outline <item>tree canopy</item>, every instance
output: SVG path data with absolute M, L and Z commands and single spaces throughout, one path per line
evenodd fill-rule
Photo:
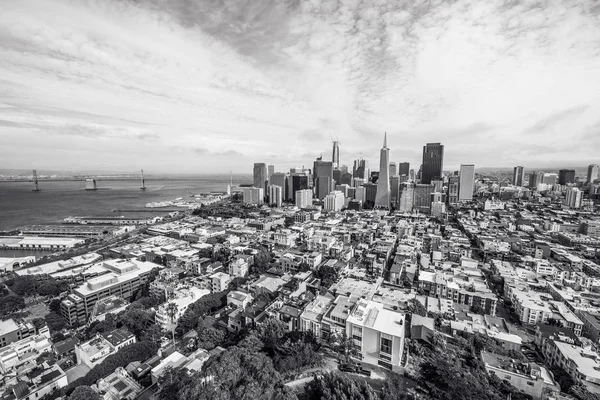
M 101 400 L 100 396 L 93 390 L 92 390 L 90 386 L 82 385 L 75 388 L 75 389 L 68 398 L 70 400 Z
M 307 384 L 305 390 L 309 399 L 335 400 L 374 400 L 379 398 L 377 394 L 366 382 L 351 380 L 348 376 L 337 373 L 327 373 L 318 376 L 312 381 Z

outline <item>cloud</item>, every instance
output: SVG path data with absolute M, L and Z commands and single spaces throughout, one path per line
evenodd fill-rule
M 331 154 L 331 138 L 339 139 L 342 162 L 351 166 L 353 158 L 363 156 L 377 167 L 383 132 L 387 130 L 392 159 L 418 164 L 422 146 L 427 142 L 444 142 L 449 169 L 468 161 L 480 165 L 507 166 L 529 162 L 545 164 L 573 158 L 560 149 L 578 152 L 581 159 L 597 157 L 592 146 L 574 146 L 586 138 L 593 144 L 593 127 L 600 109 L 600 9 L 592 0 L 551 2 L 466 0 L 414 2 L 316 0 L 312 1 L 284 0 L 227 1 L 149 0 L 144 2 L 79 0 L 4 0 L 0 17 L 0 130 L 4 167 L 28 168 L 35 162 L 42 168 L 86 168 L 87 163 L 135 169 L 150 162 L 168 172 L 219 171 L 223 169 L 250 173 L 253 162 L 269 160 L 281 171 L 295 165 L 311 165 L 315 156 Z M 519 152 L 519 148 L 535 148 L 542 139 L 545 145 L 532 154 Z
M 562 110 L 537 121 L 537 122 L 525 130 L 525 133 L 546 133 L 550 129 L 554 127 L 558 124 L 564 121 L 568 121 L 573 118 L 577 117 L 589 109 L 589 105 L 582 105 Z

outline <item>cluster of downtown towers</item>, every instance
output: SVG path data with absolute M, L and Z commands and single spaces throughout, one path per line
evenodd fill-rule
M 354 160 L 352 169 L 340 163 L 339 143 L 334 140 L 331 161 L 326 161 L 319 157 L 314 162 L 313 169 L 299 168 L 292 168 L 289 173 L 275 172 L 274 166 L 255 162 L 253 172 L 253 186 L 261 196 L 254 196 L 255 201 L 247 201 L 261 203 L 265 201 L 273 205 L 280 205 L 282 201 L 293 201 L 298 207 L 307 207 L 307 197 L 311 199 L 308 205 L 312 204 L 312 199 L 323 201 L 326 209 L 332 209 L 327 206 L 329 198 L 333 196 L 343 198 L 348 208 L 357 209 L 366 208 L 399 209 L 403 211 L 419 210 L 425 212 L 431 212 L 432 203 L 458 202 L 472 199 L 473 195 L 475 165 L 471 164 L 462 164 L 459 176 L 451 176 L 448 180 L 448 200 L 443 193 L 443 166 L 444 146 L 439 143 L 429 143 L 424 146 L 421 168 L 415 173 L 408 162 L 395 163 L 390 161 L 390 150 L 387 145 L 387 135 L 384 135 L 383 146 L 380 152 L 379 172 L 369 172 L 368 162 L 362 158 Z

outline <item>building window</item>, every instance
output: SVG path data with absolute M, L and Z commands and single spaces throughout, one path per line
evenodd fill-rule
M 380 346 L 380 352 L 383 353 L 388 354 L 392 354 L 392 337 L 391 335 L 387 335 L 382 333 L 381 335 Z

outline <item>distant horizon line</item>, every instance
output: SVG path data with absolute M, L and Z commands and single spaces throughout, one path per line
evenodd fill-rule
M 475 172 L 482 170 L 500 171 L 504 170 L 509 171 L 513 170 L 516 166 L 522 166 L 525 172 L 530 171 L 537 171 L 554 170 L 557 172 L 561 169 L 585 169 L 594 164 L 583 165 L 579 166 L 570 166 L 552 167 L 548 166 L 542 167 L 529 167 L 521 165 L 517 165 L 510 167 L 489 167 L 485 166 L 479 167 L 475 164 L 470 163 L 466 163 L 453 167 L 447 167 L 442 171 L 450 173 L 460 170 L 460 165 L 475 165 Z M 108 175 L 133 176 L 141 176 L 140 172 L 113 170 L 115 171 L 91 170 L 79 171 L 81 170 L 35 169 L 38 175 L 59 174 L 82 175 Z M 144 176 L 148 177 L 164 175 L 204 176 L 227 175 L 231 174 L 240 175 L 253 175 L 252 171 L 246 172 L 227 171 L 219 172 L 158 172 L 154 173 L 144 169 Z M 11 173 L 26 173 L 31 174 L 34 169 L 16 168 L 0 168 L 0 175 L 6 175 Z M 379 170 L 369 169 L 373 172 L 379 172 Z M 275 172 L 288 172 L 287 170 L 281 171 L 275 170 Z M 417 171 L 417 168 L 410 168 Z M 350 164 L 349 168 L 353 168 Z

